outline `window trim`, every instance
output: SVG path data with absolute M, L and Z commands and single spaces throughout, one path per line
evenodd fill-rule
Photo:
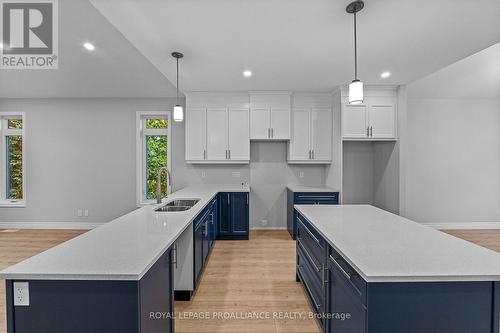
M 11 207 L 27 207 L 27 177 L 26 168 L 27 162 L 26 155 L 26 116 L 25 112 L 2 112 L 0 114 L 0 162 L 1 165 L 0 170 L 0 207 L 4 208 Z M 6 154 L 6 137 L 10 135 L 22 135 L 22 162 L 23 199 L 19 200 L 6 199 L 7 180 L 6 182 L 7 175 Z M 8 129 L 7 124 L 7 118 L 18 118 L 22 119 L 22 129 Z
M 167 167 L 170 173 L 171 172 L 172 146 L 172 139 L 171 130 L 172 124 L 171 111 L 137 111 L 136 114 L 136 199 L 137 207 L 156 203 L 156 200 L 146 200 L 143 195 L 145 190 L 145 171 L 144 164 L 145 142 L 143 133 L 146 130 L 143 125 L 143 118 L 156 116 L 168 118 L 167 137 Z M 147 129 L 149 135 L 150 134 L 155 135 L 155 131 L 159 134 L 165 130 L 159 129 Z M 170 194 L 171 191 L 171 183 L 168 184 Z

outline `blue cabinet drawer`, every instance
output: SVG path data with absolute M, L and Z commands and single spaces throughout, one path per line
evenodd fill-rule
M 304 248 L 306 252 L 317 267 L 321 268 L 325 264 L 326 250 L 326 242 L 317 232 L 299 213 L 297 219 L 298 228 L 297 229 L 297 241 L 299 241 Z
M 322 193 L 312 192 L 295 192 L 294 195 L 294 204 L 307 204 L 311 203 L 316 204 L 338 204 L 339 198 L 338 192 L 326 192 Z
M 336 250 L 330 247 L 330 253 L 328 257 L 328 266 L 333 268 L 337 270 L 338 274 L 343 282 L 349 287 L 353 295 L 357 298 L 365 305 L 367 304 L 366 298 L 367 288 L 367 284 L 365 280 L 350 266 Z
M 313 307 L 316 312 L 321 313 L 325 311 L 325 290 L 323 287 L 323 282 L 319 276 L 320 272 L 319 272 L 314 268 L 314 264 L 309 260 L 302 247 L 297 242 L 297 270 L 298 272 L 310 299 Z

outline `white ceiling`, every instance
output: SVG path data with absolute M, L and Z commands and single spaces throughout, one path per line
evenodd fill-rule
M 428 76 L 420 80 L 414 82 L 408 86 L 410 97 L 427 98 L 467 98 L 500 99 L 500 42 L 465 59 L 459 61 Z
M 156 97 L 175 96 L 175 87 L 105 18 L 86 0 L 59 0 L 59 70 L 0 70 L 0 98 L 71 97 Z M 93 52 L 86 52 L 81 45 L 85 41 L 92 41 L 97 49 Z
M 353 64 L 352 17 L 344 11 L 349 0 L 134 0 L 90 0 L 94 6 L 162 72 L 175 83 L 175 64 L 169 53 L 173 51 L 185 52 L 185 58 L 181 60 L 181 91 L 285 90 L 304 91 L 331 91 L 338 85 L 347 84 L 353 77 Z M 359 15 L 359 77 L 368 84 L 403 84 L 422 77 L 500 41 L 500 0 L 365 0 L 366 7 Z M 380 80 L 380 72 L 390 70 L 393 75 L 389 80 Z M 243 78 L 242 71 L 247 68 L 251 69 L 255 75 L 249 79 Z

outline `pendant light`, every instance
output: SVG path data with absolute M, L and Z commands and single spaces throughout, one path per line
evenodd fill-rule
M 356 13 L 360 11 L 364 8 L 364 2 L 360 0 L 352 2 L 346 8 L 347 13 L 353 14 L 354 18 L 354 61 L 355 75 L 354 79 L 349 86 L 349 104 L 363 104 L 363 82 L 358 79 L 357 62 L 357 30 Z
M 176 74 L 176 84 L 177 94 L 176 92 L 177 103 L 174 107 L 173 114 L 173 120 L 176 122 L 182 122 L 184 117 L 183 111 L 183 107 L 180 105 L 179 100 L 179 59 L 183 58 L 183 54 L 179 52 L 173 52 L 171 55 L 175 58 L 176 58 L 177 69 Z

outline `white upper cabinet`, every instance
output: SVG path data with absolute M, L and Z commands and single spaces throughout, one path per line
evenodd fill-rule
M 342 115 L 342 130 L 344 138 L 366 138 L 368 134 L 368 118 L 367 107 L 364 105 L 344 105 Z
M 343 90 L 342 103 L 342 139 L 347 140 L 378 141 L 385 140 L 397 140 L 397 134 L 396 89 L 391 89 L 373 88 L 365 90 L 365 96 L 364 103 L 360 105 L 349 105 L 347 99 L 347 93 Z
M 276 93 L 264 93 L 254 92 L 250 94 L 250 116 L 251 120 L 250 133 L 251 140 L 290 140 L 291 108 L 291 94 L 282 92 Z
M 191 107 L 193 108 L 186 108 L 186 115 L 185 119 L 186 123 L 186 161 L 204 161 L 206 158 L 206 108 Z
M 228 111 L 228 158 L 232 161 L 248 161 L 250 154 L 249 129 L 249 108 L 230 108 Z
M 186 163 L 220 164 L 243 163 L 249 163 L 250 157 L 250 142 L 249 103 L 247 94 L 220 94 L 195 93 L 186 95 Z
M 312 159 L 315 161 L 331 162 L 332 158 L 332 108 L 311 108 L 311 138 Z
M 313 95 L 295 95 L 292 114 L 292 136 L 288 146 L 288 154 L 287 158 L 289 163 L 306 164 L 330 164 L 332 159 L 333 122 L 332 105 L 332 96 L 328 94 L 317 94 Z
M 369 109 L 370 135 L 373 138 L 388 138 L 388 139 L 396 137 L 396 118 L 395 105 L 388 104 L 390 105 L 371 105 Z
M 228 135 L 227 108 L 207 108 L 207 141 L 206 146 L 207 156 L 207 160 L 216 161 L 227 160 Z

